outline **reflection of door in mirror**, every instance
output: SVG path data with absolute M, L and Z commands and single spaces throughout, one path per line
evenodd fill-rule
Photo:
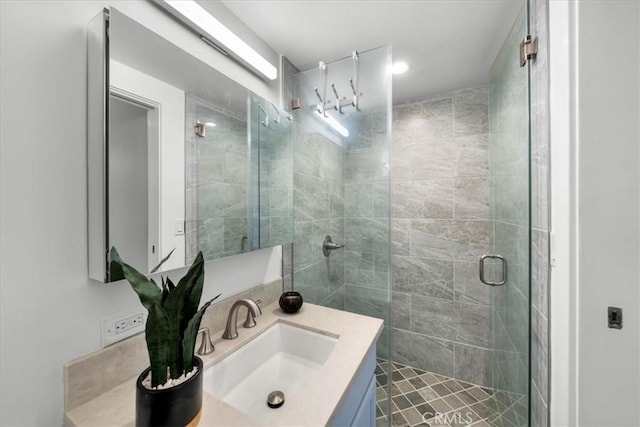
M 140 269 L 152 270 L 174 247 L 176 251 L 162 267 L 161 272 L 185 266 L 184 208 L 184 145 L 183 140 L 184 118 L 184 92 L 166 83 L 112 60 L 109 132 L 109 230 L 111 243 L 129 263 Z
M 111 178 L 109 182 L 109 190 L 112 195 L 109 201 L 110 220 L 119 226 L 113 228 L 110 235 L 121 253 L 127 257 L 129 263 L 136 266 L 149 266 L 152 261 L 149 257 L 149 245 L 157 245 L 157 238 L 146 225 L 151 219 L 149 213 L 150 200 L 147 196 L 147 185 L 153 178 L 149 176 L 151 162 L 147 158 L 153 153 L 148 148 L 148 115 L 157 114 L 157 109 L 152 108 L 110 95 L 110 141 L 109 154 Z
M 248 162 L 246 113 L 241 114 L 225 110 L 189 93 L 186 100 L 186 240 L 186 261 L 190 263 L 201 249 L 206 260 L 237 254 L 248 250 L 247 191 Z

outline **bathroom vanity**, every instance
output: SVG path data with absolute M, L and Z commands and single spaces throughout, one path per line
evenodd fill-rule
M 239 327 L 237 340 L 221 339 L 222 329 L 214 334 L 215 352 L 202 357 L 205 370 L 203 408 L 199 426 L 241 426 L 258 425 L 281 426 L 325 426 L 375 426 L 375 363 L 376 341 L 382 330 L 383 320 L 305 303 L 298 313 L 291 315 L 283 313 L 274 302 L 263 308 L 263 315 L 257 318 L 257 326 L 250 329 Z M 65 413 L 65 425 L 78 427 L 107 425 L 118 426 L 135 425 L 135 376 Z M 285 403 L 277 409 L 270 409 L 266 402 L 268 390 L 278 386 L 280 380 L 285 390 Z M 106 360 L 103 353 L 111 350 L 107 347 L 82 359 L 84 364 L 92 358 Z M 74 361 L 66 366 L 68 378 Z M 112 370 L 113 366 L 103 366 L 104 371 Z M 259 375 L 251 375 L 259 369 L 264 369 Z

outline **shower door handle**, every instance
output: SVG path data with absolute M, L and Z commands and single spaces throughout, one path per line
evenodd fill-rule
M 479 277 L 481 282 L 487 285 L 492 286 L 500 286 L 506 283 L 507 270 L 507 266 L 506 261 L 503 256 L 496 254 L 485 254 L 480 257 L 479 262 Z M 502 276 L 501 281 L 495 282 L 487 281 L 484 276 L 484 263 L 486 259 L 497 259 L 501 261 L 502 267 Z

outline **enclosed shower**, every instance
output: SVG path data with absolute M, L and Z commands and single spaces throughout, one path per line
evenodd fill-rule
M 295 73 L 292 92 L 293 138 L 293 286 L 308 302 L 381 318 L 386 322 L 377 344 L 377 425 L 528 425 L 530 421 L 531 212 L 530 85 L 529 41 L 521 39 L 529 33 L 527 5 L 518 16 L 491 67 L 487 83 L 392 104 L 391 47 L 352 53 L 336 61 L 320 61 L 317 67 Z

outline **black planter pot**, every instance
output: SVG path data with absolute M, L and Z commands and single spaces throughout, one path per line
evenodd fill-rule
M 147 368 L 138 378 L 136 385 L 136 427 L 173 427 L 196 426 L 199 419 L 202 405 L 203 375 L 203 364 L 201 358 L 195 357 L 194 360 L 198 371 L 189 379 L 176 387 L 160 390 L 150 390 L 143 386 L 142 382 L 147 376 L 151 368 Z

